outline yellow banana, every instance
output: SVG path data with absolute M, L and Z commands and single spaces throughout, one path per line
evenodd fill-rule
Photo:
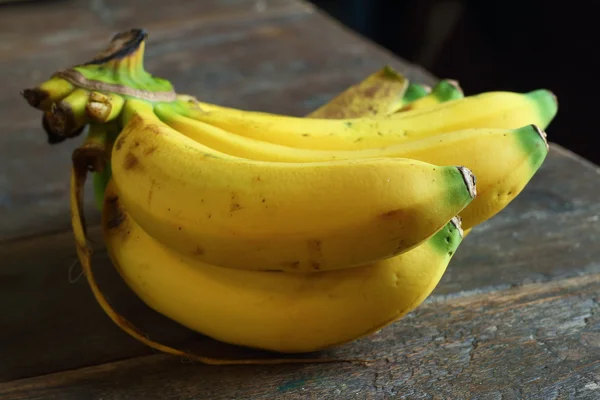
M 205 112 L 192 105 L 185 107 L 186 116 L 224 129 L 240 135 L 259 140 L 294 147 L 327 150 L 354 150 L 387 146 L 448 132 L 470 128 L 490 128 L 513 129 L 534 123 L 544 130 L 556 114 L 557 104 L 554 95 L 546 90 L 538 90 L 524 94 L 509 92 L 490 92 L 446 102 L 432 107 L 398 113 L 386 118 L 368 118 L 334 119 L 304 118 L 241 110 Z
M 384 117 L 399 112 L 430 107 L 439 103 L 464 97 L 462 90 L 456 81 L 450 80 L 444 80 L 439 82 L 434 89 L 424 84 L 410 82 L 403 93 L 403 82 L 400 78 L 394 79 L 387 75 L 385 68 L 371 75 L 364 80 L 352 86 L 319 108 L 305 116 L 311 118 L 338 119 L 364 117 Z M 237 109 L 199 101 L 196 97 L 186 94 L 177 94 L 177 103 L 185 103 L 199 109 L 203 112 L 216 112 L 241 111 Z
M 419 305 L 435 288 L 462 239 L 460 224 L 456 218 L 437 233 L 417 247 L 401 255 L 380 262 L 344 270 L 313 273 L 291 273 L 237 270 L 217 267 L 201 262 L 191 256 L 173 251 L 148 235 L 127 213 L 112 185 L 108 186 L 103 217 L 103 232 L 109 254 L 115 266 L 129 287 L 151 308 L 189 328 L 221 341 L 244 346 L 288 353 L 316 351 L 351 341 L 372 333 L 396 321 Z
M 518 129 L 467 129 L 380 148 L 349 151 L 335 151 L 300 149 L 256 140 L 233 134 L 217 127 L 180 115 L 175 107 L 168 104 L 155 105 L 155 113 L 166 123 L 187 137 L 223 153 L 255 160 L 279 162 L 319 162 L 337 160 L 348 160 L 387 157 L 392 158 L 407 158 L 438 165 L 463 165 L 472 170 L 477 179 L 478 197 L 459 213 L 463 220 L 463 227 L 467 229 L 485 221 L 499 212 L 513 199 L 518 195 L 541 165 L 547 154 L 548 148 L 545 133 L 532 124 Z
M 348 88 L 321 107 L 309 114 L 308 117 L 315 118 L 330 118 L 335 119 L 346 118 L 350 115 L 377 116 L 384 115 L 388 115 L 401 108 L 404 104 L 404 95 L 407 91 L 409 83 L 405 77 L 390 67 L 387 66 L 372 74 L 362 81 Z
M 155 115 L 150 104 L 129 98 L 123 111 L 131 118 L 115 143 L 111 159 L 112 175 L 124 205 L 132 217 L 151 235 L 166 245 L 213 265 L 234 268 L 304 271 L 331 270 L 356 266 L 400 254 L 414 247 L 440 229 L 476 197 L 472 173 L 465 167 L 439 166 L 414 160 L 389 158 L 337 161 L 317 163 L 276 163 L 251 160 L 226 155 L 190 139 L 161 122 Z

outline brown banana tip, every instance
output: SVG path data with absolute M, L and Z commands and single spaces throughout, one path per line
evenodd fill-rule
M 533 129 L 535 130 L 542 139 L 543 140 L 547 150 L 548 152 L 550 149 L 549 144 L 547 138 L 547 133 L 536 125 L 534 124 L 532 124 Z
M 21 95 L 25 98 L 29 105 L 35 108 L 39 108 L 39 107 L 43 100 L 45 100 L 49 95 L 48 93 L 36 88 L 33 89 L 26 89 L 21 92 Z
M 68 112 L 71 110 L 65 110 L 65 108 L 57 106 L 56 104 L 52 104 L 51 111 L 47 115 L 49 124 L 51 128 L 55 133 L 67 136 L 68 120 L 68 116 L 73 114 Z
M 66 137 L 55 132 L 52 128 L 50 123 L 49 122 L 46 114 L 44 114 L 42 118 L 42 126 L 47 136 L 47 142 L 52 145 L 57 144 L 63 142 L 66 138 Z
M 116 33 L 112 38 L 107 48 L 99 53 L 90 61 L 82 65 L 103 64 L 113 60 L 124 58 L 135 52 L 146 39 L 148 35 L 145 29 L 135 28 L 127 31 Z
M 457 168 L 461 173 L 463 177 L 465 183 L 468 189 L 470 195 L 472 199 L 476 198 L 477 194 L 476 185 L 476 178 L 475 176 L 469 168 L 462 166 L 458 166 Z
M 57 105 L 53 104 L 49 118 L 50 125 L 54 131 L 67 137 L 71 138 L 81 134 L 81 126 L 78 126 L 73 110 L 69 104 L 63 103 L 62 102 Z
M 454 217 L 450 221 L 458 231 L 461 238 L 465 237 L 464 236 L 464 232 L 462 228 L 462 218 L 458 215 Z

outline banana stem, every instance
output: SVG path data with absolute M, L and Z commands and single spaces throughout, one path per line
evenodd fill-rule
M 86 112 L 91 120 L 97 123 L 104 123 L 115 120 L 120 113 L 125 102 L 125 99 L 121 96 L 111 93 L 104 94 L 99 92 L 91 92 L 87 103 L 86 104 Z
M 145 44 L 147 33 L 139 28 L 115 34 L 106 49 L 98 53 L 91 61 L 55 72 L 51 78 L 35 87 L 23 90 L 22 95 L 30 105 L 43 111 L 42 125 L 47 134 L 49 143 L 54 144 L 79 135 L 83 130 L 84 126 L 90 123 L 105 123 L 118 119 L 121 110 L 126 98 L 137 98 L 152 102 L 170 102 L 176 100 L 176 95 L 170 82 L 164 79 L 156 77 L 145 71 L 143 63 Z

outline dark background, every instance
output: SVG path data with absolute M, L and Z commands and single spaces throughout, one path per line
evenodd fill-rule
M 600 165 L 600 152 L 596 146 L 600 130 L 596 125 L 596 117 L 600 117 L 599 100 L 596 96 L 600 93 L 600 59 L 597 54 L 600 50 L 600 0 L 563 1 L 551 0 L 458 0 L 450 1 L 428 0 L 310 0 L 318 7 L 347 26 L 405 59 L 421 65 L 438 77 L 457 79 L 467 95 L 489 90 L 507 90 L 524 92 L 540 88 L 550 89 L 558 96 L 559 112 L 547 130 L 550 139 Z

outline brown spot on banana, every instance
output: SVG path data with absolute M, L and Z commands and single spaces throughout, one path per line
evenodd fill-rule
M 231 200 L 229 212 L 233 212 L 237 211 L 243 208 L 241 206 L 237 197 L 236 193 L 232 192 L 231 195 Z
M 114 151 L 119 151 L 125 143 L 125 136 L 121 134 L 120 134 L 118 138 L 115 143 L 114 149 L 116 150 Z
M 156 181 L 155 179 L 151 179 L 151 183 L 150 187 L 148 191 L 148 195 L 147 199 L 148 205 L 150 205 L 152 200 L 154 189 L 156 185 Z
M 298 269 L 300 265 L 300 261 L 292 261 L 290 262 L 282 262 L 281 265 L 286 269 L 290 268 L 291 269 Z
M 321 248 L 322 244 L 321 240 L 317 239 L 309 239 L 307 242 L 308 248 L 311 253 L 320 254 L 322 249 Z
M 113 230 L 121 228 L 126 220 L 126 216 L 117 196 L 110 196 L 105 199 L 103 210 L 104 214 L 104 226 L 106 229 Z
M 141 166 L 139 160 L 136 156 L 131 153 L 128 153 L 123 163 L 123 168 L 126 170 L 131 170 L 137 168 L 141 168 Z
M 404 212 L 404 210 L 402 209 L 394 209 L 396 210 L 391 210 L 383 213 L 379 215 L 380 218 L 385 219 L 399 219 L 399 218 Z
M 155 152 L 157 150 L 157 146 L 153 146 L 148 148 L 144 151 L 144 155 L 148 156 Z
M 319 239 L 308 239 L 307 242 L 308 256 L 311 261 L 309 262 L 313 270 L 321 270 L 321 264 L 324 260 L 322 250 L 322 241 Z
M 147 125 L 145 129 L 157 135 L 161 133 L 159 128 L 157 125 L 151 124 L 149 125 Z M 141 119 L 140 120 L 141 122 Z
M 201 247 L 198 245 L 197 245 L 192 254 L 195 256 L 201 256 L 205 254 L 205 250 Z

